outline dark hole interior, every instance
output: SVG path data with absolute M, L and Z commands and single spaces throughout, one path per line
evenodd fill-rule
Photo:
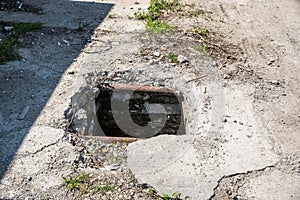
M 172 92 L 166 91 L 168 92 L 153 89 L 139 90 L 110 88 L 104 87 L 100 87 L 100 92 L 96 99 L 97 117 L 99 123 L 102 130 L 106 136 L 121 137 L 128 137 L 147 138 L 163 134 L 176 135 L 180 135 L 185 134 L 182 106 L 182 102 L 180 98 Z M 126 131 L 122 130 L 116 122 L 112 109 L 112 107 L 118 118 L 125 119 L 129 117 L 134 122 L 134 126 L 124 123 L 127 127 Z M 152 122 L 150 128 L 148 125 Z M 144 128 L 148 126 L 148 129 Z M 118 106 L 111 106 L 116 105 Z

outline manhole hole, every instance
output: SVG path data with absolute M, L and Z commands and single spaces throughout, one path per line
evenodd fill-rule
M 184 134 L 184 124 L 182 108 L 182 98 L 178 97 L 172 90 L 163 87 L 141 86 L 118 85 L 113 87 L 105 86 L 100 86 L 99 88 L 100 92 L 96 99 L 97 118 L 101 128 L 106 136 L 123 137 L 129 137 L 146 138 L 163 134 L 168 134 L 177 135 Z
M 176 135 L 180 135 L 185 134 L 183 111 L 182 106 L 183 98 L 168 88 L 162 87 L 144 86 L 122 85 L 99 85 L 95 96 L 95 90 L 91 91 L 84 89 L 72 97 L 72 108 L 74 115 L 73 125 L 76 130 L 84 135 L 115 137 L 147 138 L 163 134 Z

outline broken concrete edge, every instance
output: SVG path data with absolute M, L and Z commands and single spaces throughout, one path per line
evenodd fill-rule
M 79 134 L 78 137 L 84 139 L 92 139 L 98 141 L 109 143 L 121 142 L 122 143 L 131 143 L 139 140 L 143 140 L 143 138 L 124 137 L 116 137 L 100 136 L 94 136 Z
M 92 135 L 105 136 L 98 122 L 97 116 L 97 112 L 99 108 L 96 101 L 102 91 L 103 92 L 112 90 L 119 91 L 140 92 L 150 93 L 148 92 L 159 93 L 174 96 L 181 102 L 184 100 L 183 95 L 173 90 L 166 87 L 158 86 L 141 85 L 121 84 L 98 84 L 95 80 L 94 85 L 88 84 L 80 88 L 75 92 L 71 98 L 71 103 L 69 107 L 65 111 L 65 117 L 69 120 L 68 124 L 65 129 L 66 130 L 72 132 L 77 132 L 82 134 L 80 135 Z
M 209 200 L 213 200 L 216 195 L 216 190 L 220 187 L 221 181 L 227 178 L 229 178 L 242 175 L 247 175 L 252 174 L 257 172 L 261 172 L 265 171 L 265 170 L 270 168 L 271 169 L 276 167 L 280 162 L 281 161 L 278 161 L 273 164 L 266 166 L 262 168 L 252 170 L 248 170 L 244 172 L 240 172 L 226 175 L 222 176 L 217 182 L 217 184 L 213 189 L 213 195 L 209 198 L 207 199 Z
M 158 194 L 161 195 L 166 193 L 179 192 L 184 195 L 190 196 L 194 199 L 212 199 L 215 195 L 215 191 L 219 186 L 220 183 L 224 178 L 263 171 L 268 168 L 275 167 L 280 161 L 280 157 L 266 157 L 264 162 L 257 158 L 249 162 L 249 165 L 245 163 L 241 165 L 236 163 L 228 166 L 226 163 L 233 162 L 222 155 L 222 151 L 217 155 L 207 151 L 204 143 L 195 143 L 198 136 L 184 135 L 186 136 L 161 136 L 163 135 L 145 140 L 132 143 L 127 147 L 128 166 L 140 183 L 147 183 L 157 190 Z M 178 184 L 170 185 L 170 182 Z M 189 172 L 195 171 L 195 174 Z
M 172 90 L 168 88 L 160 86 L 154 86 L 142 85 L 138 86 L 140 85 L 122 84 L 111 84 L 107 85 L 102 85 L 104 86 L 103 88 L 101 87 L 102 90 L 108 89 L 109 90 L 113 89 L 114 90 L 122 90 L 129 91 L 144 92 L 161 93 L 175 95 L 176 93 Z

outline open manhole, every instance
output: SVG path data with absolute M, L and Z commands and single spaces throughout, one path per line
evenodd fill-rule
M 122 85 L 99 85 L 92 105 L 91 104 L 83 106 L 85 108 L 86 120 L 82 123 L 76 123 L 76 119 L 74 122 L 75 127 L 83 125 L 87 126 L 82 133 L 85 135 L 91 135 L 113 137 L 122 137 L 147 138 L 163 134 L 176 135 L 180 135 L 185 134 L 184 120 L 183 116 L 182 105 L 183 98 L 168 88 L 162 87 L 144 86 Z M 72 103 L 73 111 L 80 113 L 81 108 L 73 109 L 76 108 L 76 103 Z M 72 101 L 76 100 L 73 96 Z M 82 98 L 82 94 L 78 99 Z

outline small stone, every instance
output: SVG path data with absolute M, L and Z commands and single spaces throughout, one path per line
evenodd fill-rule
M 115 77 L 111 79 L 114 81 L 118 81 L 122 79 L 121 77 Z
M 275 85 L 280 85 L 280 81 L 278 80 L 273 80 L 269 82 L 272 84 Z
M 231 77 L 231 75 L 229 74 L 224 74 L 223 78 L 226 79 L 230 79 Z
M 156 57 L 159 57 L 160 55 L 160 53 L 159 52 L 155 52 L 152 54 Z
M 170 65 L 171 64 L 167 63 L 162 66 L 166 67 L 170 67 Z
M 270 58 L 270 60 L 266 63 L 269 65 L 270 65 L 275 62 L 275 59 L 274 58 Z
M 120 168 L 120 165 L 118 164 L 113 164 L 111 165 L 105 166 L 105 169 L 109 171 L 112 171 L 116 170 Z
M 102 72 L 101 71 L 101 76 L 107 76 L 108 74 L 108 72 L 106 71 Z
M 30 107 L 28 106 L 26 106 L 19 115 L 18 118 L 19 120 L 23 120 L 28 112 Z
M 178 59 L 177 57 L 179 63 L 185 63 L 189 62 L 187 58 L 186 57 L 182 55 L 178 55 Z
M 70 46 L 70 44 L 67 40 L 63 39 L 62 41 L 68 46 Z
M 7 26 L 3 28 L 5 29 L 4 30 L 8 31 L 12 31 L 13 30 L 13 26 Z
M 213 61 L 212 66 L 216 68 L 218 68 L 218 66 L 217 62 Z
M 30 177 L 29 175 L 27 178 L 27 181 L 31 181 L 32 179 L 31 175 Z
M 153 65 L 155 62 L 155 60 L 151 59 L 149 62 L 150 65 Z

